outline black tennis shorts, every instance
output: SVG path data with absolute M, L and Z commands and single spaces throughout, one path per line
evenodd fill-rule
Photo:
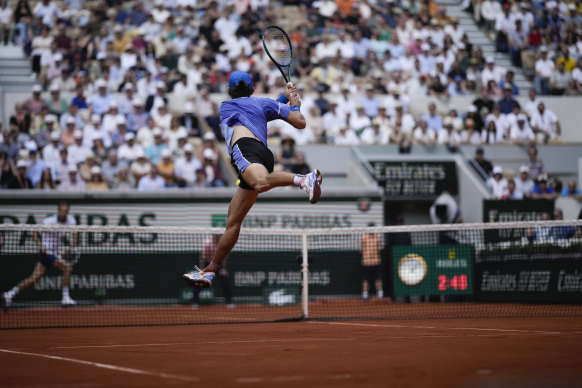
M 242 174 L 249 165 L 253 163 L 259 163 L 266 167 L 269 173 L 273 172 L 274 166 L 274 157 L 271 151 L 260 141 L 256 139 L 247 137 L 239 138 L 232 147 L 231 162 L 237 173 L 240 180 L 239 188 L 240 187 L 247 190 L 255 190 L 243 180 Z
M 373 265 L 371 266 L 362 266 L 362 280 L 365 280 L 371 283 L 380 278 L 380 265 Z

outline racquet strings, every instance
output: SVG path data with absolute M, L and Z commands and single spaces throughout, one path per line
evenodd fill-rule
M 292 50 L 288 40 L 285 34 L 282 30 L 275 28 L 267 28 L 264 32 L 263 39 L 264 37 L 265 46 L 274 61 L 281 66 L 289 66 L 291 62 L 292 58 Z

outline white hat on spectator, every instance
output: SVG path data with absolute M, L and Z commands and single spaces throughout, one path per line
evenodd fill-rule
M 187 134 L 186 131 L 179 131 L 178 135 L 178 139 L 185 139 L 187 138 Z
M 203 140 L 215 140 L 216 138 L 215 134 L 212 132 L 206 132 L 203 137 Z
M 97 124 L 101 123 L 101 118 L 99 114 L 93 114 L 91 117 L 91 121 L 93 124 Z
M 60 91 L 60 87 L 56 84 L 54 83 L 49 87 L 49 91 L 52 92 L 56 91 Z
M 543 45 L 541 46 L 540 46 L 539 50 L 541 51 L 539 52 L 543 52 L 547 53 L 548 51 L 547 47 Z
M 497 165 L 495 167 L 494 165 L 493 171 L 493 175 L 501 174 L 501 175 L 503 174 L 503 170 L 501 166 Z
M 125 134 L 125 139 L 126 141 L 130 141 L 135 139 L 135 135 L 133 133 L 129 132 Z
M 36 141 L 30 140 L 32 141 L 28 141 L 25 143 L 25 147 L 29 153 L 32 152 L 37 152 L 38 150 L 38 148 L 35 142 Z
M 95 81 L 95 86 L 98 88 L 102 88 L 107 87 L 107 82 L 103 79 L 100 78 Z
M 97 174 L 101 174 L 101 168 L 98 166 L 93 166 L 90 171 L 91 171 L 92 176 L 93 175 Z
M 160 69 L 160 73 L 165 74 L 169 72 L 169 68 L 165 66 L 162 66 Z
M 24 167 L 28 167 L 28 165 L 27 161 L 23 159 L 19 159 L 16 166 L 18 168 Z
M 73 164 L 70 164 L 68 167 L 68 172 L 75 172 L 76 174 L 77 170 L 77 166 Z
M 83 136 L 83 132 L 80 130 L 78 129 L 74 131 L 73 136 L 76 139 L 81 139 Z
M 96 56 L 97 61 L 98 60 L 101 60 L 106 59 L 106 54 L 103 52 L 98 52 Z
M 33 94 L 35 92 L 42 92 L 42 88 L 41 85 L 37 85 L 39 84 L 32 86 L 32 90 Z
M 165 91 L 165 86 L 164 82 L 160 81 L 155 82 L 156 88 L 160 89 L 164 89 Z
M 162 150 L 161 155 L 162 158 L 167 158 L 171 157 L 171 151 L 167 148 L 166 148 Z
M 102 140 L 103 139 L 103 135 L 99 132 L 97 132 L 93 134 L 92 141 L 100 139 Z
M 523 122 L 527 121 L 527 118 L 525 114 L 521 113 L 517 115 L 517 120 L 518 122 L 522 121 Z
M 467 78 L 466 76 L 467 81 L 472 81 L 472 82 L 476 81 L 476 77 L 475 74 L 471 73 L 467 74 Z
M 110 102 L 109 107 L 111 109 L 117 109 L 119 105 L 117 101 L 117 100 L 114 99 Z
M 47 123 L 54 123 L 56 119 L 55 115 L 51 114 L 47 114 L 44 119 L 44 122 Z
M 430 45 L 427 43 L 422 43 L 421 46 L 421 50 L 424 51 L 430 51 Z
M 152 134 L 154 137 L 158 136 L 162 136 L 163 133 L 162 132 L 161 128 L 157 127 L 155 127 L 154 129 L 153 127 Z
M 184 106 L 184 113 L 193 113 L 194 111 L 194 107 L 193 103 L 189 102 L 186 102 Z
M 449 116 L 448 116 L 444 118 L 443 122 L 443 126 L 447 127 L 450 126 L 452 127 L 453 125 L 453 118 Z
M 145 158 L 145 154 L 143 150 L 139 149 L 135 152 L 135 155 L 136 159 Z
M 296 89 L 299 90 L 304 90 L 306 89 L 305 84 L 301 83 L 299 83 L 296 85 Z
M 155 0 L 155 3 L 154 1 L 155 6 L 162 6 L 164 5 L 164 1 L 162 0 Z
M 495 63 L 494 57 L 490 56 L 487 56 L 486 59 L 486 63 L 489 64 Z
M 117 117 L 116 124 L 119 125 L 126 125 L 126 120 L 124 116 L 121 115 Z
M 188 153 L 192 153 L 193 152 L 193 148 L 192 144 L 188 143 L 186 144 L 185 144 L 183 148 L 184 152 Z
M 63 60 L 63 57 L 61 53 L 54 53 L 52 57 L 53 61 L 58 62 Z
M 76 124 L 76 123 L 75 119 L 71 116 L 69 116 L 66 120 L 66 124 Z
M 527 165 L 523 165 L 519 168 L 519 172 L 522 173 L 529 173 L 529 167 Z
M 145 35 L 146 33 L 146 28 L 144 26 L 140 26 L 137 31 L 138 35 Z
M 133 84 L 132 84 L 128 82 L 126 83 L 125 84 L 123 89 L 126 90 L 134 90 L 134 88 Z
M 143 103 L 141 99 L 137 97 L 136 97 L 132 99 L 132 105 L 135 106 L 141 106 L 139 107 L 143 106 Z
M 473 113 L 477 112 L 477 107 L 474 105 L 470 105 L 467 110 L 467 112 Z
M 523 1 L 520 3 L 520 7 L 523 8 L 529 9 L 527 8 L 529 8 L 529 4 L 527 2 Z
M 114 32 L 123 32 L 124 29 L 123 28 L 121 25 L 116 25 L 114 28 Z
M 215 160 L 217 159 L 217 154 L 216 156 L 215 152 L 211 149 L 208 148 L 203 151 L 203 157 L 204 159 Z
M 451 104 L 451 105 L 448 106 L 448 110 L 449 112 L 455 110 L 453 111 L 457 111 L 457 110 L 456 106 Z
M 556 1 L 548 1 L 546 4 L 546 8 L 549 10 L 554 10 L 552 9 L 558 6 Z
M 52 133 L 51 131 L 50 137 L 51 141 L 59 141 L 60 139 L 60 134 L 58 132 L 54 131 Z

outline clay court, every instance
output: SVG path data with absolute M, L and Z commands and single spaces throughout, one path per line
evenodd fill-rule
M 525 318 L 449 319 L 346 321 L 311 321 L 301 322 L 129 327 L 8 330 L 0 331 L 0 387 L 102 387 L 139 386 L 270 387 L 511 387 L 579 387 L 582 376 L 579 358 L 582 353 L 582 318 L 578 317 Z

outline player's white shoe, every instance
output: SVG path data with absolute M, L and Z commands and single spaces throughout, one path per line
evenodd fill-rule
M 9 308 L 11 306 L 12 302 L 12 298 L 8 296 L 5 294 L 0 294 L 0 308 L 4 309 L 5 310 Z
M 68 296 L 63 296 L 62 300 L 61 301 L 61 306 L 64 307 L 73 307 L 77 305 L 76 301 L 75 301 Z
M 314 204 L 320 200 L 321 194 L 321 188 L 320 186 L 322 182 L 322 174 L 317 168 L 310 173 L 305 176 L 305 178 L 301 184 L 301 189 L 307 192 L 309 199 L 310 203 Z

